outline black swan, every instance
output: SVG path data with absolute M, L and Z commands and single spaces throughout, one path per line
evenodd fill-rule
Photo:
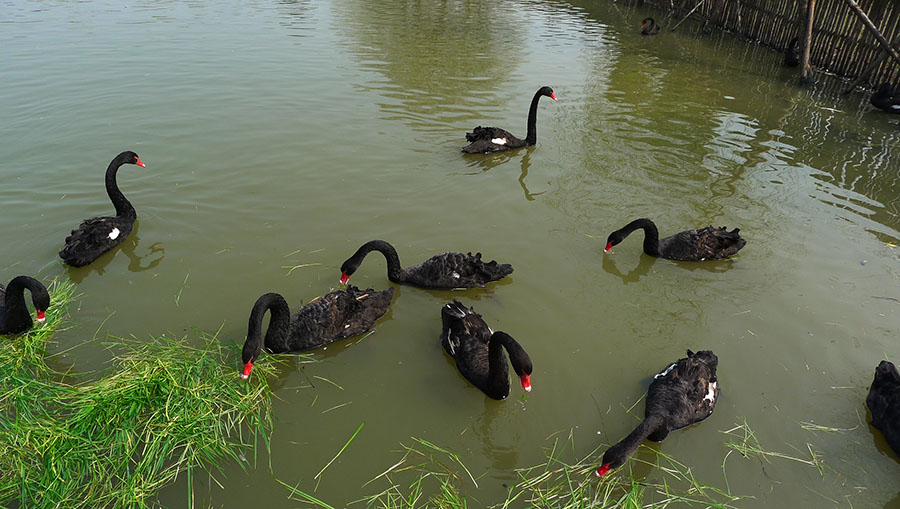
M 790 67 L 795 67 L 799 65 L 801 61 L 800 54 L 798 46 L 798 37 L 793 37 L 790 41 L 788 45 L 785 50 L 784 65 Z
M 466 139 L 470 143 L 461 150 L 465 153 L 483 153 L 498 152 L 520 148 L 524 146 L 532 146 L 536 144 L 536 122 L 538 102 L 541 96 L 547 96 L 556 101 L 557 99 L 551 87 L 543 86 L 535 94 L 531 102 L 527 119 L 527 132 L 524 140 L 516 137 L 507 131 L 496 127 L 486 127 L 478 126 L 470 133 L 466 133 Z
M 872 415 L 872 425 L 880 430 L 895 453 L 900 454 L 900 374 L 894 364 L 883 359 L 875 370 L 875 376 L 868 395 L 866 399 L 866 403 Z
M 608 253 L 613 247 L 625 239 L 630 233 L 639 228 L 644 229 L 645 233 L 643 248 L 646 254 L 673 260 L 688 261 L 694 261 L 715 260 L 727 258 L 738 252 L 747 242 L 740 236 L 737 227 L 729 233 L 725 227 L 717 228 L 709 227 L 697 230 L 687 230 L 659 240 L 659 234 L 656 226 L 650 219 L 642 218 L 633 221 L 619 230 L 612 232 L 608 237 L 604 252 Z
M 370 289 L 362 291 L 351 285 L 345 290 L 338 290 L 324 295 L 304 306 L 291 317 L 288 303 L 278 293 L 267 293 L 258 298 L 250 314 L 247 338 L 242 351 L 243 368 L 241 378 L 248 378 L 263 346 L 260 341 L 263 317 L 267 311 L 271 311 L 270 323 L 264 341 L 266 350 L 271 353 L 298 352 L 317 348 L 329 343 L 361 334 L 370 330 L 376 320 L 386 312 L 393 297 L 394 288 L 381 291 Z
M 474 255 L 451 252 L 436 255 L 421 263 L 405 269 L 401 268 L 399 259 L 395 249 L 387 242 L 380 240 L 373 240 L 364 244 L 348 259 L 342 264 L 340 283 L 345 284 L 358 268 L 368 253 L 374 250 L 383 254 L 386 258 L 388 276 L 391 281 L 400 284 L 407 284 L 424 288 L 443 289 L 468 288 L 482 287 L 487 283 L 499 280 L 513 272 L 512 266 L 508 264 L 499 264 L 495 261 L 482 262 L 480 252 Z
M 125 151 L 116 156 L 110 163 L 107 169 L 105 179 L 107 192 L 116 210 L 116 217 L 97 217 L 84 220 L 78 228 L 72 231 L 70 236 L 65 239 L 66 246 L 58 253 L 65 264 L 75 267 L 82 267 L 89 264 L 124 241 L 131 232 L 137 216 L 134 208 L 119 189 L 116 182 L 116 175 L 120 166 L 124 164 L 135 164 L 145 168 L 144 163 L 140 160 L 137 154 L 131 151 Z
M 641 35 L 653 35 L 657 34 L 660 30 L 660 26 L 656 24 L 653 18 L 648 17 L 643 20 L 641 24 L 642 28 Z
M 894 87 L 887 83 L 882 83 L 870 97 L 870 103 L 877 108 L 893 113 L 897 113 L 900 114 L 900 97 L 896 97 Z
M 455 300 L 441 308 L 442 325 L 441 342 L 444 349 L 455 361 L 458 370 L 467 380 L 491 398 L 499 400 L 505 399 L 509 394 L 510 390 L 507 361 L 503 348 L 507 351 L 514 370 L 525 392 L 531 392 L 530 376 L 533 370 L 532 362 L 526 352 L 511 336 L 501 331 L 492 331 L 479 314 L 475 313 L 473 308 L 467 308 L 459 302 Z
M 657 442 L 664 440 L 670 431 L 682 428 L 703 420 L 712 414 L 719 392 L 716 373 L 718 359 L 712 351 L 701 351 L 694 353 L 688 350 L 686 358 L 680 359 L 655 376 L 649 387 L 647 396 L 644 421 L 640 424 L 625 438 L 608 449 L 603 456 L 602 463 L 595 473 L 599 477 L 620 466 L 632 455 L 645 438 Z
M 17 276 L 10 281 L 6 288 L 0 283 L 0 334 L 17 334 L 27 331 L 33 326 L 33 321 L 24 301 L 24 290 L 28 289 L 31 293 L 33 304 L 35 308 L 37 321 L 42 324 L 45 320 L 45 312 L 50 304 L 50 297 L 46 288 L 40 281 L 28 276 Z

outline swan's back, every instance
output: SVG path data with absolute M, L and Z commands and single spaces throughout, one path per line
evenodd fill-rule
M 6 309 L 5 292 L 5 288 L 3 284 L 0 284 L 0 329 L 2 329 L 5 323 L 6 317 Z
M 484 262 L 481 254 L 448 252 L 436 255 L 421 263 L 410 267 L 403 271 L 403 278 L 404 282 L 427 288 L 442 288 L 446 289 L 483 287 L 487 283 L 499 280 L 513 272 L 512 266 L 508 264 L 500 264 L 496 261 Z
M 715 260 L 727 258 L 737 253 L 747 242 L 740 236 L 738 227 L 729 232 L 725 227 L 715 228 L 710 226 L 703 229 L 684 231 L 659 240 L 659 251 L 661 256 L 668 259 L 687 261 Z
M 377 319 L 384 315 L 391 303 L 394 289 L 392 287 L 382 291 L 375 291 L 371 288 L 363 291 L 351 285 L 345 290 L 340 290 L 329 293 L 304 306 L 291 317 L 291 351 L 310 349 L 335 341 L 359 335 L 371 329 Z
M 872 415 L 872 425 L 881 431 L 894 451 L 900 455 L 900 374 L 894 364 L 883 359 L 875 370 L 875 376 L 866 400 L 867 405 Z
M 894 113 L 900 113 L 900 98 L 894 97 L 895 90 L 889 83 L 882 83 L 875 92 L 870 97 L 870 103 L 877 108 Z
M 75 267 L 81 267 L 89 264 L 124 241 L 124 240 L 132 231 L 135 219 L 131 217 L 96 217 L 84 220 L 76 230 L 72 230 L 70 235 L 65 240 L 65 246 L 59 253 L 60 258 L 68 265 Z
M 719 392 L 716 373 L 718 359 L 712 351 L 701 351 L 694 353 L 688 350 L 686 358 L 680 359 L 655 376 L 649 388 L 645 415 L 658 414 L 664 416 L 666 423 L 666 432 L 678 429 L 700 421 L 709 416 L 713 411 Z M 665 437 L 665 433 L 649 438 L 660 440 Z
M 498 152 L 525 146 L 525 140 L 520 139 L 503 129 L 495 127 L 486 127 L 478 126 L 470 133 L 466 133 L 466 140 L 471 143 L 461 150 L 465 153 L 483 153 Z
M 455 300 L 441 308 L 442 323 L 441 344 L 444 349 L 456 362 L 457 368 L 462 375 L 474 385 L 483 391 L 488 386 L 489 362 L 489 342 L 493 332 L 483 319 L 473 308 L 467 308 L 459 302 Z M 503 357 L 502 366 L 497 366 L 501 371 L 499 376 L 504 380 L 508 379 L 508 368 L 505 353 L 501 353 Z

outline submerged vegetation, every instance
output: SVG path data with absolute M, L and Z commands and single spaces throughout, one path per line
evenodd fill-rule
M 45 326 L 2 341 L 0 358 L 7 370 L 0 385 L 0 504 L 7 505 L 16 501 L 23 507 L 147 507 L 160 488 L 173 482 L 180 473 L 190 476 L 196 467 L 214 471 L 223 459 L 241 460 L 245 451 L 256 453 L 256 447 L 267 445 L 271 421 L 271 392 L 265 379 L 274 371 L 274 363 L 262 363 L 249 383 L 237 383 L 238 350 L 222 346 L 216 335 L 200 334 L 199 341 L 161 337 L 145 343 L 119 339 L 111 374 L 94 382 L 74 383 L 67 375 L 49 367 L 46 347 L 65 315 L 66 306 L 74 299 L 72 283 L 54 283 L 50 289 L 53 302 Z

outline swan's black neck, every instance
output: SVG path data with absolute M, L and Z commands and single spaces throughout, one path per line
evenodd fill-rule
M 641 443 L 661 427 L 665 425 L 665 421 L 663 417 L 658 414 L 654 414 L 647 417 L 627 436 L 619 442 L 608 449 L 604 454 L 602 464 L 607 465 L 612 469 L 619 467 L 637 450 Z
M 488 386 L 484 392 L 489 396 L 495 399 L 503 399 L 509 395 L 509 389 L 508 370 L 503 350 L 505 348 L 510 357 L 510 361 L 516 374 L 520 377 L 526 374 L 531 374 L 532 368 L 530 359 L 521 346 L 510 336 L 502 331 L 495 331 L 489 340 L 488 377 Z
M 116 176 L 119 169 L 125 162 L 126 157 L 120 155 L 111 161 L 106 172 L 105 182 L 108 195 L 116 210 L 117 217 L 124 217 L 137 218 L 136 212 L 132 205 L 120 190 L 117 184 Z
M 290 323 L 290 311 L 287 303 L 282 296 L 276 293 L 268 293 L 261 296 L 256 302 L 251 312 L 249 320 L 247 338 L 242 351 L 242 360 L 243 364 L 258 358 L 262 347 L 261 338 L 262 321 L 266 311 L 271 311 L 271 318 L 265 338 L 265 346 L 272 352 L 285 352 L 284 345 L 287 340 Z
M 637 229 L 643 229 L 645 234 L 643 245 L 644 252 L 649 255 L 659 257 L 659 235 L 657 227 L 650 219 L 645 218 L 641 218 L 633 221 L 620 230 L 623 234 L 623 238 L 628 236 L 632 232 Z
M 527 119 L 527 131 L 525 141 L 527 145 L 535 145 L 537 136 L 536 129 L 536 121 L 538 105 L 540 99 L 542 95 L 542 89 L 536 92 L 531 102 Z
M 361 246 L 351 258 L 351 262 L 354 272 L 360 264 L 367 254 L 372 251 L 377 251 L 384 255 L 387 263 L 387 274 L 390 280 L 396 283 L 402 283 L 405 279 L 402 267 L 401 267 L 398 255 L 393 246 L 387 242 L 382 240 L 372 240 Z
M 44 310 L 49 304 L 49 296 L 44 285 L 37 280 L 28 276 L 17 276 L 8 283 L 5 292 L 5 316 L 3 321 L 0 325 L 0 333 L 16 334 L 32 328 L 33 322 L 24 300 L 24 292 L 26 288 L 32 293 L 32 300 L 36 308 Z

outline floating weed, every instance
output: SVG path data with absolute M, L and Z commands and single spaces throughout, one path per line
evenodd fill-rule
M 271 391 L 266 380 L 274 374 L 275 362 L 259 363 L 250 382 L 239 381 L 235 371 L 237 348 L 224 348 L 216 335 L 201 335 L 201 347 L 191 346 L 186 339 L 157 338 L 145 343 L 120 338 L 112 374 L 93 382 L 71 385 L 52 378 L 57 375 L 44 364 L 43 346 L 53 333 L 54 320 L 47 329 L 38 329 L 13 343 L 31 343 L 35 355 L 19 365 L 4 379 L 0 396 L 4 418 L 0 420 L 0 505 L 15 503 L 23 507 L 147 507 L 149 499 L 184 472 L 191 480 L 194 468 L 209 469 L 211 478 L 218 483 L 213 473 L 223 460 L 234 460 L 246 468 L 244 451 L 253 452 L 254 464 L 259 445 L 267 447 L 271 426 Z M 72 298 L 72 286 L 68 282 L 55 288 L 53 313 L 47 320 L 58 318 L 65 311 L 61 303 Z M 0 356 L 12 355 L 4 342 Z M 28 406 L 17 402 L 22 398 L 28 399 Z
M 745 457 L 755 456 L 762 461 L 770 462 L 770 458 L 777 458 L 789 460 L 809 465 L 817 468 L 824 478 L 824 463 L 821 456 L 814 450 L 811 444 L 807 443 L 807 450 L 810 455 L 810 459 L 806 459 L 778 452 L 764 450 L 754 432 L 745 421 L 728 430 L 720 432 L 730 437 L 731 441 L 725 443 L 726 446 L 738 452 Z

